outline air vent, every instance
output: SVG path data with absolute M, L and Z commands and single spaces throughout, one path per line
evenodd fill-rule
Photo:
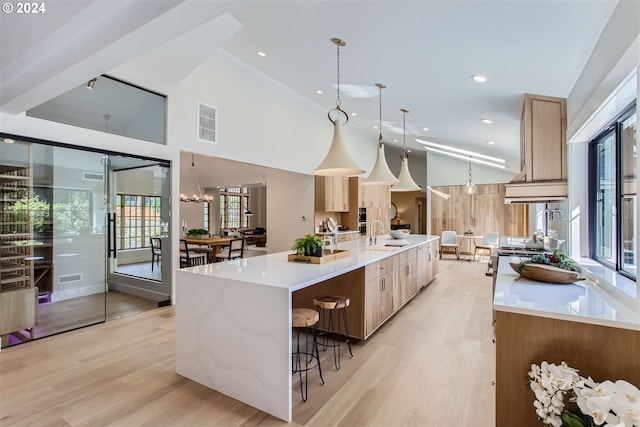
M 209 142 L 216 143 L 217 116 L 217 112 L 216 108 L 199 102 L 199 117 L 198 136 L 198 140 Z
M 83 172 L 83 180 L 94 181 L 104 181 L 104 175 L 102 174 L 86 172 Z
M 58 284 L 63 284 L 75 282 L 81 282 L 83 277 L 81 272 L 76 274 L 73 274 L 58 276 Z

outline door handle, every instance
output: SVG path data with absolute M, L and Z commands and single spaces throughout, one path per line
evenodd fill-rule
M 108 242 L 108 258 L 117 258 L 116 251 L 116 213 L 108 213 L 108 234 L 107 238 Z

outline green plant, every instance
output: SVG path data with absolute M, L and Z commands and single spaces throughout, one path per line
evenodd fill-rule
M 518 267 L 518 272 L 521 276 L 524 266 L 527 264 L 541 264 L 548 265 L 559 268 L 571 271 L 577 271 L 575 264 L 568 256 L 560 252 L 556 249 L 552 254 L 539 254 L 532 256 L 529 260 L 521 261 Z
M 322 247 L 323 241 L 321 237 L 313 234 L 308 234 L 301 238 L 297 238 L 292 248 L 296 255 L 302 255 L 311 256 L 315 255 L 317 249 Z
M 208 235 L 208 231 L 204 229 L 200 228 L 192 228 L 194 229 L 190 229 L 187 231 L 187 235 L 191 236 L 195 236 Z

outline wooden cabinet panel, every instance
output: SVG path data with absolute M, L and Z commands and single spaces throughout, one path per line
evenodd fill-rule
M 338 212 L 349 212 L 349 198 L 350 194 L 349 183 L 349 178 L 341 176 L 315 176 L 315 211 Z
M 525 181 L 567 180 L 566 120 L 566 99 L 536 95 L 526 94 L 524 101 L 521 125 L 521 135 L 522 161 L 526 174 Z
M 633 384 L 640 384 L 640 370 L 637 365 L 640 358 L 640 331 L 631 330 L 506 312 L 495 311 L 496 349 L 496 426 L 508 426 L 537 427 L 541 425 L 537 418 L 533 405 L 534 395 L 527 385 L 527 375 L 532 363 L 539 364 L 544 361 L 558 364 L 562 361 L 566 361 L 568 365 L 579 370 L 581 376 L 590 376 L 597 381 L 624 379 Z

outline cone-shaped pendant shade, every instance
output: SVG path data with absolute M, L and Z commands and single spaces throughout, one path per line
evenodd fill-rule
M 361 183 L 364 185 L 387 185 L 396 184 L 400 182 L 393 174 L 389 168 L 386 159 L 384 151 L 384 143 L 379 142 L 377 156 L 373 169 L 367 178 Z
M 354 161 L 344 141 L 342 130 L 342 121 L 338 119 L 334 121 L 334 134 L 332 143 L 330 149 L 322 163 L 317 167 L 313 173 L 314 175 L 333 176 L 350 176 L 362 174 L 366 172 Z
M 412 178 L 409 171 L 408 162 L 408 157 L 403 157 L 402 160 L 401 169 L 398 178 L 401 183 L 395 184 L 391 187 L 391 191 L 395 191 L 398 192 L 402 191 L 406 192 L 411 191 L 420 191 L 422 190 L 415 182 Z

